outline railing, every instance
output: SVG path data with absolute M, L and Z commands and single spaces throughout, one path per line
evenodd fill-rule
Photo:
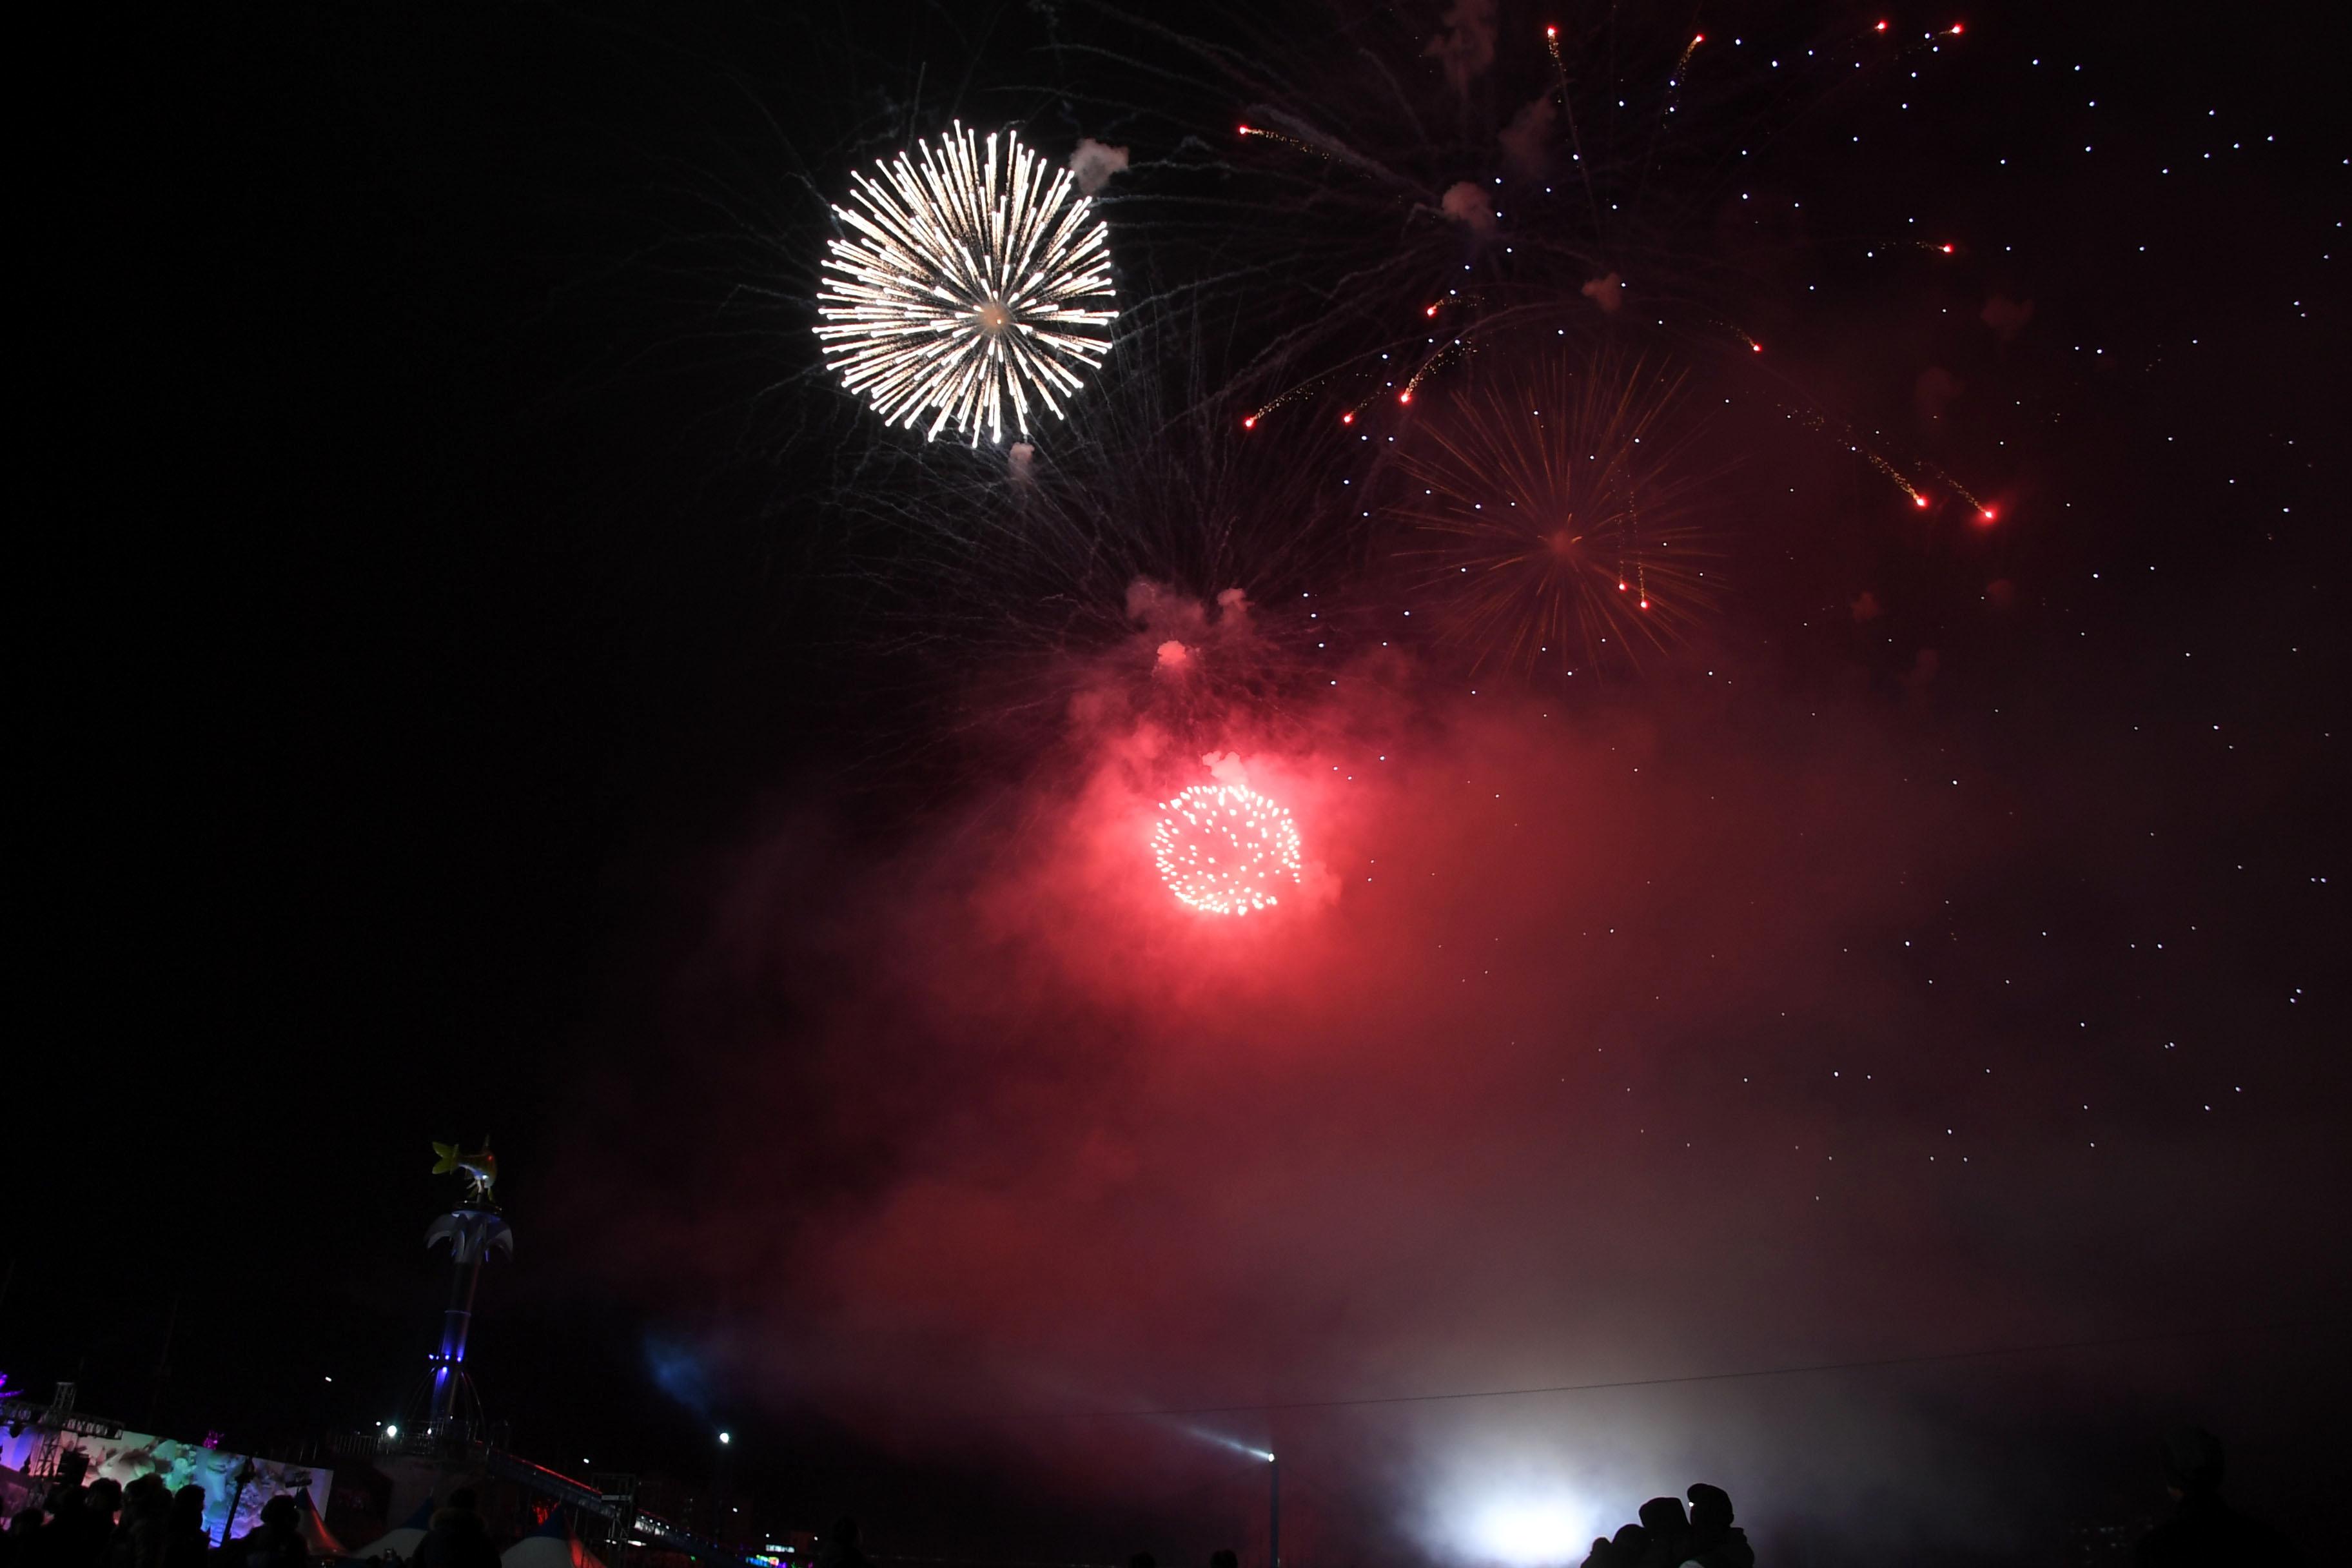
M 749 1563 L 751 1558 L 740 1547 L 728 1546 L 635 1507 L 632 1499 L 606 1494 L 587 1484 L 502 1450 L 485 1446 L 473 1457 L 483 1469 L 585 1512 L 614 1521 L 624 1538 L 642 1536 L 644 1544 L 671 1550 L 695 1560 L 733 1565 Z

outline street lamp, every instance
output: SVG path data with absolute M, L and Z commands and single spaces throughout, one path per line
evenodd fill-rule
M 1267 1463 L 1269 1478 L 1269 1556 L 1267 1568 L 1280 1568 L 1279 1542 L 1279 1471 L 1276 1455 L 1271 1450 L 1257 1448 L 1233 1437 L 1200 1427 L 1187 1426 L 1182 1429 L 1192 1436 Z
M 732 1431 L 719 1428 L 716 1434 L 719 1449 L 715 1461 L 707 1529 L 713 1539 L 730 1541 L 729 1506 L 729 1499 L 732 1489 L 731 1459 Z
M 1269 1568 L 1280 1568 L 1279 1538 L 1279 1472 L 1278 1462 L 1275 1454 L 1266 1451 L 1264 1456 L 1269 1467 Z

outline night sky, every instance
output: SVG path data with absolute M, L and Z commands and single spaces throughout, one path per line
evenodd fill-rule
M 1264 1552 L 1262 1479 L 1231 1444 L 1283 1453 L 1284 1554 L 1296 1564 L 1571 1562 L 1650 1496 L 1718 1481 L 1772 1561 L 2059 1561 L 2073 1531 L 2158 1515 L 2158 1438 L 2193 1419 L 2232 1445 L 2232 1496 L 2289 1527 L 2342 1475 L 2352 1284 L 2346 1004 L 2345 136 L 2328 113 L 2335 58 L 2293 22 L 2146 6 L 1706 9 L 1676 110 L 1582 124 L 1644 206 L 1620 311 L 1569 289 L 1546 336 L 1681 373 L 1693 520 L 1712 574 L 1664 647 L 1507 653 L 1390 525 L 1419 442 L 1546 349 L 1516 330 L 1390 395 L 1460 263 L 1465 322 L 1561 291 L 1512 251 L 1563 165 L 1511 167 L 1501 216 L 1394 221 L 1344 161 L 1231 132 L 1269 102 L 1406 170 L 1387 91 L 1481 149 L 1549 79 L 1538 11 L 1518 5 L 1136 9 L 889 3 L 854 6 L 284 6 L 68 51 L 84 90 L 40 129 L 19 619 L 27 791 L 0 1371 L 138 1427 L 264 1445 L 397 1415 L 436 1322 L 430 1141 L 493 1141 L 518 1249 L 485 1283 L 477 1377 L 525 1455 L 706 1480 L 722 1425 L 750 1506 L 780 1529 L 859 1513 L 877 1552 L 1031 1563 Z M 961 118 L 1067 160 L 1083 137 L 1129 149 L 1102 195 L 1128 335 L 1034 460 L 887 431 L 824 373 L 812 295 L 848 174 Z M 1177 905 L 1150 861 L 1158 803 L 1215 772 L 1295 814 L 1305 874 L 1280 910 L 1231 920 Z M 1160 24 L 1233 51 L 1217 77 Z

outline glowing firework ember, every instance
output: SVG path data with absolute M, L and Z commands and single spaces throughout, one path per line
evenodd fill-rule
M 817 333 L 847 389 L 868 396 L 885 420 L 911 427 L 927 418 L 931 439 L 950 426 L 995 440 L 1029 432 L 1037 409 L 1059 417 L 1064 399 L 1082 385 L 1079 373 L 1102 363 L 1116 314 L 1105 229 L 1067 171 L 1051 168 L 1007 132 L 982 138 L 958 125 L 936 148 L 927 140 L 879 167 L 880 181 L 856 174 L 853 205 L 834 209 L 849 232 L 830 241 Z
M 1296 885 L 1301 878 L 1300 837 L 1288 810 L 1247 788 L 1235 785 L 1196 785 L 1166 802 L 1152 841 L 1160 875 L 1181 902 L 1206 912 L 1242 915 L 1277 904 L 1276 886 L 1285 881 Z

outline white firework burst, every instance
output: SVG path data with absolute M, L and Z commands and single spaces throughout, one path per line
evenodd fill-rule
M 950 426 L 996 441 L 1029 433 L 1037 409 L 1055 415 L 1107 353 L 1116 312 L 1105 227 L 1067 171 L 1051 168 L 1008 131 L 982 138 L 957 124 L 936 147 L 928 139 L 878 166 L 879 181 L 857 174 L 851 205 L 834 209 L 848 231 L 830 241 L 816 330 L 829 363 L 889 422 L 913 427 L 928 418 L 929 438 Z

